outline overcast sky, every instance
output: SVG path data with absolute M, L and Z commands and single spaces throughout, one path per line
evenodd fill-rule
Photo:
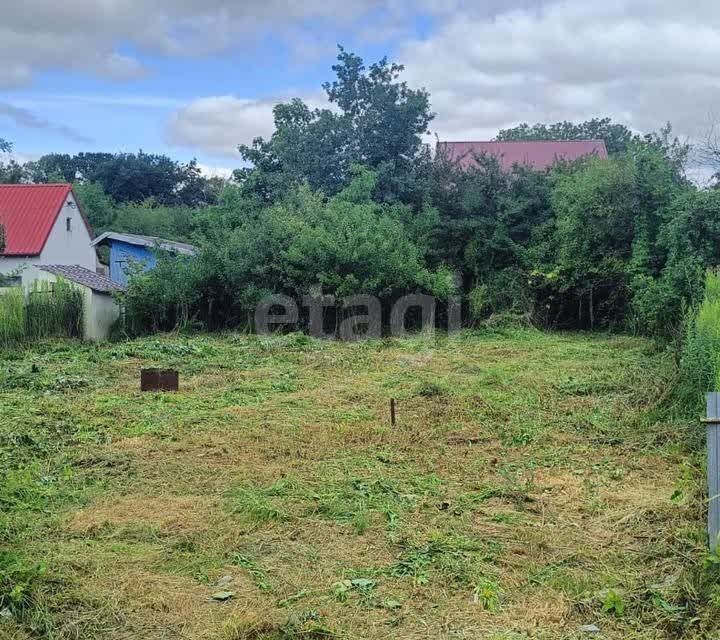
M 680 136 L 698 139 L 720 115 L 720 2 L 708 0 L 566 0 L 494 0 L 467 2 L 448 0 L 287 0 L 29 0 L 4 4 L 0 34 L 0 136 L 13 140 L 18 158 L 33 157 L 49 151 L 119 150 L 162 152 L 184 160 L 196 157 L 205 167 L 232 168 L 240 163 L 236 145 L 272 132 L 271 107 L 279 100 L 299 96 L 318 106 L 324 98 L 319 84 L 330 78 L 337 42 L 373 61 L 385 55 L 405 64 L 408 83 L 429 89 L 436 117 L 431 129 L 443 140 L 485 139 L 518 122 L 578 120 L 607 115 L 640 131 L 655 130 L 670 120 Z

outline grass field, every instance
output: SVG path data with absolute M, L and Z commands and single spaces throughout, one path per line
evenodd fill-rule
M 637 638 L 712 637 L 720 596 L 708 589 L 700 494 L 704 481 L 695 456 L 688 451 L 689 426 L 667 421 L 657 406 L 672 376 L 671 359 L 643 340 L 624 337 L 551 334 L 521 331 L 348 344 L 321 342 L 297 335 L 263 339 L 248 336 L 162 337 L 98 347 L 60 341 L 0 357 L 0 539 L 1 637 L 83 639 L 502 638 Z M 139 368 L 145 365 L 177 366 L 182 377 L 179 394 L 140 393 Z M 389 398 L 397 398 L 398 424 L 389 426 Z M 602 631 L 592 636 L 580 628 L 591 623 Z

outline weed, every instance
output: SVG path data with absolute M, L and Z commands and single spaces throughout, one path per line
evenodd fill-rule
M 247 556 L 235 552 L 232 557 L 232 563 L 248 571 L 258 589 L 265 592 L 272 592 L 272 587 L 268 581 L 266 574 L 256 563 L 256 562 Z
M 609 589 L 603 594 L 601 594 L 602 602 L 602 610 L 606 613 L 611 613 L 619 617 L 623 615 L 625 611 L 625 603 L 621 593 L 613 589 Z
M 263 490 L 251 487 L 245 488 L 238 488 L 234 493 L 232 497 L 232 511 L 245 517 L 249 522 L 257 524 L 266 523 L 272 521 L 283 521 L 289 519 L 289 515 L 279 507 L 275 503 L 272 499 L 273 494 Z
M 476 582 L 473 593 L 474 601 L 478 603 L 482 608 L 492 612 L 496 611 L 499 607 L 502 593 L 500 587 L 496 581 L 483 577 Z

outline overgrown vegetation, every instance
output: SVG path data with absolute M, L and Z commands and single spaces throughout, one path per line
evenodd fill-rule
M 680 382 L 678 386 L 678 394 L 689 411 L 696 409 L 699 416 L 704 405 L 704 392 L 720 389 L 720 274 L 716 271 L 708 271 L 705 281 L 704 298 L 698 308 L 688 312 L 686 320 L 680 368 Z
M 701 302 L 705 269 L 720 264 L 720 190 L 699 188 L 684 177 L 689 148 L 675 138 L 669 125 L 658 132 L 639 135 L 605 117 L 581 123 L 527 124 L 498 132 L 498 140 L 604 139 L 610 159 L 591 158 L 539 172 L 519 166 L 505 173 L 493 157 L 479 157 L 474 167 L 462 170 L 441 154 L 435 158 L 421 143 L 433 119 L 428 92 L 402 82 L 402 66 L 383 59 L 368 66 L 357 56 L 341 48 L 332 81 L 323 85 L 333 109 L 313 109 L 299 99 L 276 105 L 273 136 L 239 148 L 241 156 L 252 163 L 226 182 L 204 178 L 194 163 L 184 164 L 151 154 L 51 154 L 22 166 L 3 165 L 0 181 L 72 180 L 81 175 L 77 193 L 95 229 L 135 232 L 193 242 L 202 250 L 196 259 L 168 265 L 136 279 L 128 296 L 129 333 L 188 326 L 218 329 L 250 326 L 256 301 L 266 293 L 342 297 L 349 292 L 377 293 L 386 306 L 401 293 L 461 294 L 468 322 L 481 323 L 492 317 L 514 317 L 534 326 L 632 331 L 666 340 L 679 337 L 686 311 Z
M 55 341 L 0 355 L 0 635 L 21 638 L 260 638 L 511 637 L 582 637 L 581 625 L 596 624 L 606 638 L 710 638 L 718 626 L 718 564 L 706 551 L 702 503 L 703 473 L 700 459 L 688 446 L 698 425 L 673 419 L 656 405 L 675 374 L 672 357 L 646 340 L 626 337 L 550 334 L 529 329 L 460 334 L 453 338 L 331 343 L 297 335 L 262 338 L 236 335 L 155 337 L 102 346 Z M 138 392 L 139 366 L 179 367 L 181 391 L 171 395 Z M 397 398 L 398 425 L 389 426 L 388 397 Z
M 0 347 L 5 349 L 51 337 L 82 337 L 84 312 L 83 294 L 78 288 L 64 280 L 58 278 L 58 282 L 37 281 L 28 292 L 19 287 L 10 288 L 0 295 Z

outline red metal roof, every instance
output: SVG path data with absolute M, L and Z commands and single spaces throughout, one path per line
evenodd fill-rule
M 463 168 L 474 166 L 476 156 L 486 154 L 498 157 L 502 167 L 505 171 L 509 171 L 516 164 L 525 165 L 538 170 L 543 170 L 549 168 L 559 160 L 572 161 L 585 156 L 594 154 L 602 158 L 609 157 L 603 140 L 572 140 L 570 141 L 512 141 L 438 142 L 438 153 L 445 153 L 450 160 L 455 161 Z
M 72 188 L 71 184 L 46 184 L 41 185 L 0 185 L 0 224 L 4 226 L 6 245 L 3 256 L 36 256 L 42 252 L 50 232 L 65 201 Z

